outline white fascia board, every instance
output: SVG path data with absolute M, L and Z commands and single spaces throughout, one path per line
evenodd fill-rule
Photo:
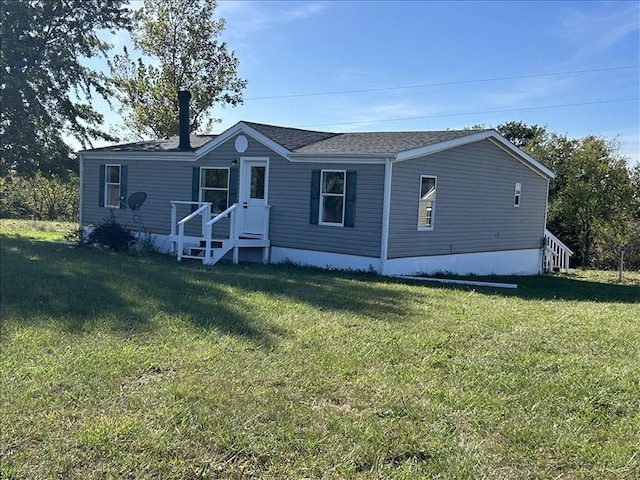
M 120 161 L 137 160 L 149 161 L 152 160 L 194 162 L 197 158 L 195 152 L 166 152 L 158 151 L 150 152 L 128 151 L 106 151 L 102 152 L 90 152 L 80 153 L 81 158 L 92 160 L 104 160 L 116 162 Z
M 485 131 L 455 139 L 437 143 L 400 152 L 396 156 L 395 162 L 399 162 L 433 154 L 442 151 L 465 145 L 486 139 L 493 134 L 491 131 Z
M 397 154 L 395 162 L 409 160 L 429 155 L 446 150 L 484 140 L 488 140 L 503 150 L 547 179 L 555 178 L 555 174 L 549 169 L 541 163 L 514 145 L 494 130 L 489 130 L 459 138 L 409 150 L 404 151 Z
M 315 154 L 289 154 L 286 158 L 293 163 L 331 163 L 342 164 L 346 163 L 361 164 L 384 164 L 389 155 L 373 154 L 327 154 L 323 155 Z
M 531 167 L 540 174 L 550 180 L 556 177 L 555 173 L 522 150 L 517 147 L 500 135 L 495 136 L 488 139 L 494 144 L 513 156 L 518 160 L 530 167 Z
M 278 154 L 286 158 L 291 152 L 276 142 L 267 137 L 253 128 L 247 125 L 243 122 L 238 122 L 238 123 L 226 130 L 215 138 L 215 139 L 207 143 L 195 151 L 197 157 L 202 156 L 214 149 L 239 133 L 245 134 L 269 148 Z

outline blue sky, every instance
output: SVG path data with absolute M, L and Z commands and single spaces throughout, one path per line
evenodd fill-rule
M 619 139 L 622 153 L 630 158 L 632 164 L 640 161 L 640 1 L 552 1 L 439 2 L 401 1 L 220 1 L 215 14 L 227 20 L 223 38 L 240 59 L 239 75 L 248 80 L 244 106 L 216 108 L 213 115 L 223 120 L 214 126 L 216 134 L 242 120 L 329 131 L 420 130 L 458 129 L 481 123 L 491 127 L 512 119 L 547 126 L 549 130 L 575 137 L 593 134 Z M 106 115 L 107 123 L 118 123 L 118 117 L 99 101 L 94 106 Z M 128 43 L 125 33 L 111 39 L 117 50 Z M 132 1 L 134 8 L 142 2 Z

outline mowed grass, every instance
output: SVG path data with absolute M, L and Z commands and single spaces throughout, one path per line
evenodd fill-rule
M 170 257 L 111 253 L 5 235 L 1 236 L 0 479 L 88 478 L 237 479 L 264 478 L 463 478 L 520 479 L 525 478 L 640 479 L 640 286 L 600 282 L 588 276 L 516 278 L 517 291 L 400 281 L 358 273 L 333 272 L 282 265 L 179 264 Z
M 24 220 L 20 219 L 6 219 L 0 219 L 0 231 L 5 236 L 29 238 L 33 240 L 56 241 L 64 241 L 78 228 L 78 224 L 73 222 L 51 221 Z

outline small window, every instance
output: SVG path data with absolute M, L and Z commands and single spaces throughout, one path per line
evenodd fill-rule
M 120 208 L 121 186 L 121 165 L 105 165 L 105 186 L 104 193 L 105 197 L 104 202 L 104 207 L 115 208 Z
M 429 230 L 433 229 L 434 223 L 435 206 L 436 198 L 436 177 L 428 176 L 421 176 L 420 193 L 418 215 L 418 229 L 423 230 Z
M 327 225 L 344 226 L 345 197 L 345 171 L 339 171 L 323 170 L 321 174 L 320 211 L 320 224 Z
M 516 184 L 515 182 L 514 197 L 514 207 L 518 207 L 520 206 L 521 188 L 521 183 L 517 182 Z
M 229 168 L 208 168 L 202 167 L 200 177 L 200 201 L 205 202 L 210 202 L 212 205 L 212 214 L 220 214 L 228 208 L 229 182 Z

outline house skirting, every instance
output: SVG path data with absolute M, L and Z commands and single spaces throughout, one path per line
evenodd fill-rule
M 536 275 L 541 273 L 542 259 L 542 249 L 530 249 L 503 251 L 416 257 L 388 259 L 382 267 L 378 258 L 286 248 L 272 247 L 271 256 L 271 263 L 278 263 L 288 261 L 302 265 L 336 269 L 369 271 L 373 270 L 385 275 L 406 275 L 444 273 L 449 273 L 463 275 L 469 274 L 484 275 Z
M 325 252 L 277 247 L 272 246 L 271 251 L 271 263 L 277 263 L 290 262 L 305 266 L 311 266 L 330 269 L 366 271 L 379 271 L 380 262 L 379 258 Z
M 388 275 L 398 275 L 431 274 L 444 272 L 461 275 L 473 274 L 478 275 L 536 275 L 541 273 L 542 261 L 542 249 L 523 249 L 516 250 L 445 255 L 388 259 L 385 263 L 383 274 Z
M 542 263 L 542 249 L 529 249 L 502 251 L 389 259 L 381 266 L 380 258 L 271 246 L 270 263 L 292 262 L 300 265 L 331 269 L 366 271 L 374 271 L 386 275 L 406 275 L 448 273 L 463 275 L 469 274 L 484 275 L 536 275 L 541 273 Z M 171 244 L 169 235 L 152 234 L 153 243 L 163 252 L 170 251 Z M 254 260 L 247 256 L 244 260 Z

